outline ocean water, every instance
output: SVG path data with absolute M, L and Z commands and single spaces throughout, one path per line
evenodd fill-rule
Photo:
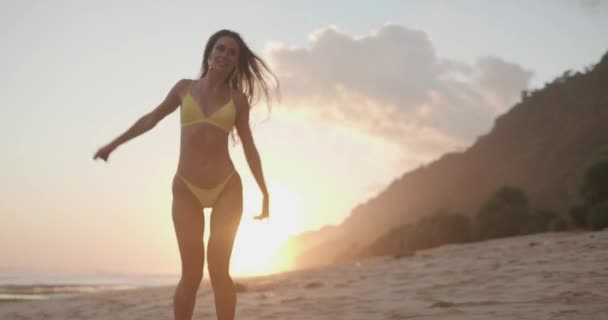
M 115 274 L 61 274 L 57 273 L 53 274 L 8 272 L 0 272 L 0 302 L 6 301 L 25 300 L 41 300 L 56 297 L 62 297 L 80 294 L 111 290 L 123 290 L 147 287 L 152 287 L 172 285 L 176 285 L 179 280 L 179 275 L 137 275 Z

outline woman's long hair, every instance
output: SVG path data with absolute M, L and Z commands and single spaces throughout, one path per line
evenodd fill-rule
M 269 85 L 269 81 L 273 80 L 276 85 L 276 94 L 279 95 L 279 82 L 277 78 L 264 61 L 254 53 L 250 49 L 238 33 L 224 29 L 213 34 L 209 39 L 205 47 L 200 78 L 204 77 L 207 73 L 209 69 L 208 59 L 215 44 L 220 37 L 225 36 L 229 36 L 236 40 L 239 47 L 239 59 L 236 66 L 230 73 L 226 79 L 226 83 L 232 88 L 242 90 L 247 97 L 250 107 L 259 100 L 261 94 L 263 94 L 269 109 L 271 104 L 271 98 Z

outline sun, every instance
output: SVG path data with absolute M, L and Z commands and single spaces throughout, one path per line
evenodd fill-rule
M 290 236 L 296 233 L 298 229 L 298 219 L 303 202 L 302 197 L 280 182 L 275 182 L 268 185 L 270 197 L 270 218 L 261 222 L 252 218 L 260 213 L 261 203 L 261 196 L 256 185 L 244 185 L 244 190 L 253 190 L 244 194 L 244 212 L 235 240 L 231 261 L 231 274 L 238 276 L 254 276 L 275 273 L 287 269 L 291 263 L 289 257 L 278 255 L 278 250 Z

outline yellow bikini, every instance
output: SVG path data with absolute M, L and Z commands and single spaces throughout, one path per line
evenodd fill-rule
M 198 199 L 201 204 L 203 208 L 213 207 L 216 201 L 230 179 L 235 173 L 233 170 L 224 180 L 214 187 L 210 188 L 200 188 L 194 185 L 182 176 L 179 176 L 186 185 L 194 195 Z
M 228 102 L 210 115 L 206 116 L 203 112 L 200 106 L 191 94 L 192 81 L 186 95 L 182 100 L 180 112 L 182 127 L 202 123 L 208 123 L 228 133 L 233 129 L 236 119 L 236 108 L 232 96 Z M 194 185 L 180 174 L 180 178 L 195 196 L 204 208 L 213 206 L 215 202 L 229 181 L 235 173 L 233 170 L 227 177 L 217 185 L 211 188 L 201 188 Z
M 199 123 L 209 123 L 219 128 L 228 133 L 230 132 L 234 125 L 236 117 L 236 109 L 231 94 L 231 97 L 228 102 L 209 116 L 205 116 L 201 108 L 194 98 L 191 93 L 191 89 L 189 88 L 187 93 L 182 102 L 181 110 L 181 123 L 182 127 Z

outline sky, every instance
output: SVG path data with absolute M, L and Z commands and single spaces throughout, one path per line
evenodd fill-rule
M 0 96 L 2 100 L 0 190 L 0 271 L 37 272 L 179 274 L 179 256 L 171 218 L 171 182 L 177 166 L 180 128 L 177 112 L 164 119 L 156 128 L 118 148 L 107 163 L 91 160 L 95 150 L 123 132 L 139 118 L 157 106 L 177 80 L 198 76 L 205 42 L 214 31 L 226 28 L 239 32 L 253 51 L 267 61 L 281 83 L 281 99 L 269 107 L 261 103 L 253 106 L 251 125 L 271 195 L 271 220 L 260 222 L 251 220 L 258 212 L 262 198 L 238 144 L 229 149 L 236 167 L 243 179 L 245 207 L 233 254 L 231 272 L 243 276 L 276 272 L 289 266 L 289 257 L 275 257 L 275 251 L 289 236 L 343 221 L 353 207 L 379 192 L 398 176 L 447 152 L 462 151 L 492 128 L 493 120 L 517 103 L 523 89 L 537 89 L 569 69 L 581 70 L 597 62 L 608 49 L 608 0 L 479 1 L 172 1 L 1 1 L 0 6 Z

